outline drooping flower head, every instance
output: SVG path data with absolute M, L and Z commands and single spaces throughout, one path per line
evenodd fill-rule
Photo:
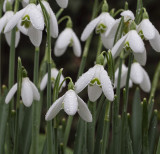
M 141 89 L 145 92 L 150 92 L 151 87 L 151 83 L 149 77 L 147 73 L 139 63 L 135 62 L 131 65 L 131 71 L 130 75 L 129 86 L 132 87 L 132 82 L 139 85 Z M 125 86 L 126 84 L 126 82 L 128 69 L 123 63 L 122 67 L 121 80 L 120 86 L 121 88 Z M 115 87 L 117 87 L 118 79 L 118 75 L 119 69 L 117 69 L 115 73 Z
M 56 0 L 56 1 L 61 8 L 66 8 L 68 4 L 68 0 Z
M 6 25 L 12 18 L 14 16 L 14 12 L 12 11 L 8 11 L 3 15 L 4 16 L 0 18 L 0 34 L 2 32 Z M 10 46 L 11 42 L 11 31 L 9 32 L 4 33 L 5 35 L 5 37 L 9 46 Z M 15 47 L 17 47 L 20 39 L 20 33 L 18 29 L 16 31 Z
M 40 99 L 40 95 L 37 88 L 36 87 L 29 79 L 28 77 L 26 77 L 22 78 L 22 80 L 21 95 L 23 104 L 27 107 L 30 107 L 32 104 L 33 100 L 35 100 L 39 101 Z M 17 83 L 14 85 L 13 86 L 8 93 L 5 100 L 5 103 L 8 104 L 14 95 L 17 90 Z
M 75 56 L 80 57 L 81 55 L 81 47 L 80 42 L 74 31 L 72 29 L 72 22 L 70 18 L 71 17 L 68 17 L 68 21 L 66 25 L 66 28 L 62 31 L 57 39 L 57 40 L 55 44 L 54 52 L 55 56 L 59 56 L 63 55 L 65 51 L 66 51 L 68 46 L 69 46 L 73 47 L 73 51 L 75 55 Z
M 10 31 L 17 25 L 21 32 L 29 36 L 30 39 L 34 46 L 39 47 L 42 39 L 42 31 L 44 28 L 44 21 L 42 13 L 39 10 L 35 4 L 28 4 L 25 8 L 17 12 L 10 20 L 7 24 L 4 31 L 5 33 Z
M 61 109 L 65 109 L 64 110 L 67 114 L 72 116 L 75 115 L 76 112 L 78 112 L 78 113 L 82 119 L 86 121 L 87 122 L 92 122 L 92 116 L 86 104 L 76 93 L 73 89 L 74 89 L 74 86 L 72 82 L 72 88 L 68 90 L 65 94 L 54 102 L 47 112 L 45 118 L 47 121 L 53 119 L 58 113 Z
M 52 68 L 51 71 L 51 77 L 52 83 L 52 87 L 54 87 L 54 83 L 59 72 L 56 68 Z M 42 79 L 42 80 L 40 84 L 40 90 L 44 90 L 47 84 L 48 80 L 48 73 L 46 73 Z M 64 77 L 62 74 L 60 78 L 60 83 L 58 84 L 61 84 L 64 79 Z M 62 84 L 62 88 L 61 89 L 66 86 L 66 82 L 65 82 Z

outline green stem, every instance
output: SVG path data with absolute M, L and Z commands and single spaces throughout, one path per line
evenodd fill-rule
M 97 51 L 96 62 L 97 60 L 97 59 L 100 54 L 102 49 L 102 45 L 101 36 L 99 36 L 98 46 Z
M 95 138 L 95 130 L 96 116 L 96 102 L 93 102 L 89 101 L 88 103 L 88 107 L 91 112 L 92 116 L 92 122 L 88 123 L 87 124 L 87 149 L 89 154 L 93 154 L 94 152 Z
M 61 15 L 64 10 L 63 8 L 60 8 L 58 12 L 56 14 L 56 18 L 58 19 L 60 15 Z
M 2 53 L 1 48 L 1 40 L 2 42 L 1 36 L 1 32 L 0 34 L 0 95 L 1 97 L 1 93 L 2 83 L 1 85 L 2 81 L 2 76 L 1 72 L 2 74 L 1 70 L 2 72 L 1 65 L 1 53 L 2 55 L 1 51 Z M 0 3 L 0 19 L 2 15 L 3 1 L 3 0 L 1 0 Z
M 15 128 L 14 145 L 13 154 L 17 154 L 18 152 L 18 148 L 19 134 L 19 113 L 20 99 L 21 91 L 22 77 L 22 67 L 20 57 L 18 60 L 18 64 L 17 79 L 17 84 L 18 82 L 17 89 L 17 97 L 16 112 L 16 121 Z
M 38 141 L 39 127 L 38 122 L 39 116 L 38 116 L 40 111 L 37 109 L 39 109 L 38 105 L 39 107 L 39 103 L 38 101 L 34 101 L 32 105 L 32 137 L 31 152 L 33 154 L 37 154 L 38 152 Z M 37 88 L 38 86 L 38 78 L 39 62 L 39 48 L 35 48 L 34 66 L 34 77 L 33 81 L 36 86 Z

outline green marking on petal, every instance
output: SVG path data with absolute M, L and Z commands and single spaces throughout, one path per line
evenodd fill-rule
M 28 28 L 30 27 L 30 22 L 31 24 L 29 15 L 27 15 L 22 18 L 21 26 L 25 26 L 23 27 Z
M 91 80 L 90 84 L 91 86 L 95 84 L 98 84 L 96 85 L 101 86 L 101 83 L 99 79 L 97 78 L 93 78 L 95 79 Z
M 140 30 L 139 33 L 138 33 L 142 40 L 144 40 L 144 35 L 142 30 Z
M 130 48 L 129 42 L 126 42 L 125 45 L 125 49 L 127 50 L 131 49 Z
M 102 23 L 100 24 L 96 27 L 96 34 L 101 34 L 105 32 L 106 32 L 107 28 L 107 26 Z
M 71 39 L 70 42 L 69 47 L 72 47 L 73 45 L 73 39 Z

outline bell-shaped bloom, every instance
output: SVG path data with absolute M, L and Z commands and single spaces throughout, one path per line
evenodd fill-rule
M 152 23 L 151 23 L 149 19 L 143 19 L 139 25 L 137 27 L 137 32 L 141 35 L 147 40 L 149 40 L 150 44 L 151 44 L 152 48 L 158 52 L 160 52 L 160 42 L 159 44 L 160 40 L 160 36 L 159 33 Z
M 81 47 L 80 42 L 78 38 L 74 32 L 71 28 L 65 28 L 64 31 L 61 32 L 55 44 L 54 52 L 55 56 L 59 56 L 63 55 L 66 50 L 68 46 L 72 46 L 73 47 L 73 51 L 75 55 L 75 56 L 80 57 L 81 55 Z
M 127 34 L 117 41 L 117 42 L 114 46 L 111 51 L 114 58 L 115 58 L 119 55 L 123 48 L 129 48 L 133 51 L 134 57 L 141 65 L 145 65 L 146 63 L 147 56 L 146 55 L 146 51 L 143 41 L 139 35 L 138 34 L 136 30 L 132 30 L 127 33 Z
M 54 87 L 54 83 L 59 72 L 56 68 L 52 68 L 51 71 L 51 79 L 53 82 L 52 83 L 52 87 Z M 41 83 L 40 84 L 40 90 L 44 90 L 47 84 L 48 80 L 48 73 L 46 73 L 42 79 Z M 63 82 L 64 78 L 64 77 L 65 76 L 61 75 L 59 84 L 61 84 Z M 65 81 L 62 85 L 62 88 L 61 89 L 66 86 L 66 82 Z
M 85 28 L 81 36 L 81 40 L 83 41 L 87 40 L 87 39 L 93 31 L 95 29 L 96 29 L 96 33 L 105 34 L 105 32 L 109 31 L 113 25 L 115 21 L 115 20 L 112 16 L 111 17 L 109 13 L 105 12 L 102 13 L 96 18 L 91 21 Z
M 151 87 L 151 83 L 149 77 L 147 73 L 139 63 L 136 62 L 131 65 L 131 70 L 129 84 L 130 88 L 132 86 L 132 82 L 139 85 L 141 89 L 145 92 L 150 92 Z M 126 82 L 128 69 L 123 63 L 122 67 L 121 80 L 120 86 L 121 85 L 120 87 L 122 88 L 123 87 L 126 85 Z M 119 69 L 116 70 L 117 73 L 115 73 L 115 87 L 117 87 L 118 79 L 118 75 L 117 75 L 119 71 Z
M 67 114 L 72 116 L 75 115 L 76 112 L 78 112 L 78 113 L 83 120 L 87 122 L 92 122 L 92 116 L 85 102 L 77 95 L 75 91 L 70 89 L 71 90 L 69 90 L 61 97 L 54 102 L 47 112 L 45 117 L 45 121 L 46 119 L 47 121 L 53 119 L 59 112 L 63 107 L 64 110 Z
M 2 16 L 4 17 L 0 18 L 0 33 L 1 33 L 3 29 L 4 29 L 6 25 L 10 20 L 13 16 L 14 14 L 14 12 L 12 11 L 8 11 Z M 17 28 L 16 32 L 15 47 L 17 47 L 20 39 L 20 33 L 18 29 Z M 5 37 L 9 46 L 10 46 L 11 42 L 11 32 L 6 32 L 5 35 Z
M 48 15 L 49 13 L 50 19 L 50 32 L 52 37 L 55 38 L 58 36 L 58 25 L 56 17 L 50 6 L 48 2 L 43 0 L 42 2 L 47 11 Z M 41 12 L 43 15 L 42 10 L 40 4 L 36 7 L 41 11 Z
M 42 31 L 44 28 L 44 21 L 43 16 L 41 12 L 34 3 L 27 5 L 26 7 L 19 11 L 10 19 L 5 28 L 4 32 L 8 32 L 10 31 L 17 25 L 21 32 L 25 34 L 26 33 L 29 37 L 31 41 L 34 46 L 39 47 L 42 39 Z M 18 24 L 19 23 L 21 24 Z
M 61 8 L 66 8 L 68 5 L 68 0 L 56 0 L 56 1 Z
M 104 94 L 108 100 L 113 101 L 114 97 L 114 94 L 112 84 L 107 72 L 102 65 L 96 64 L 95 66 L 91 68 L 79 78 L 75 84 L 75 91 L 78 93 L 82 91 L 87 85 L 88 87 L 88 94 L 90 101 L 94 102 L 99 98 L 103 91 Z
M 23 103 L 26 107 L 30 107 L 33 101 L 34 100 L 35 100 L 39 101 L 40 99 L 40 95 L 37 88 L 36 87 L 29 79 L 28 77 L 24 77 L 26 78 L 22 78 L 21 96 L 22 98 Z M 13 86 L 8 93 L 5 100 L 5 103 L 8 104 L 14 95 L 17 90 L 17 83 L 14 85 Z
M 126 84 L 127 77 L 128 69 L 124 64 L 122 64 L 121 73 L 120 86 L 120 88 L 123 88 Z M 119 69 L 118 67 L 117 70 L 115 72 L 115 79 L 114 88 L 117 88 L 118 81 Z M 133 87 L 131 86 L 133 85 L 131 79 L 129 79 L 129 87 Z
M 126 22 L 130 20 L 132 20 L 132 22 L 135 18 L 133 12 L 129 10 L 126 10 L 122 12 L 121 15 L 122 16 L 124 16 L 124 22 Z

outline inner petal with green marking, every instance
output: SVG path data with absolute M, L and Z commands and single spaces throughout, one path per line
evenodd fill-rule
M 96 34 L 100 34 L 101 32 L 101 34 L 105 32 L 106 32 L 107 28 L 107 26 L 102 23 L 100 24 L 96 27 Z
M 142 40 L 144 40 L 144 35 L 142 30 L 140 30 L 139 33 L 138 33 Z
M 93 86 L 95 84 L 96 84 L 101 87 L 101 83 L 99 79 L 98 78 L 94 78 L 94 79 L 90 81 L 90 85 Z
M 30 20 L 30 19 L 29 15 L 26 15 L 22 18 L 21 25 L 22 26 L 26 27 L 24 28 L 29 28 L 31 23 Z

